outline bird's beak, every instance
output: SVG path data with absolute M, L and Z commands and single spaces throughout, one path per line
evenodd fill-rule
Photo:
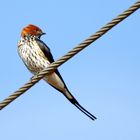
M 45 35 L 47 33 L 42 33 L 42 35 Z
M 39 33 L 41 34 L 37 37 L 40 38 L 42 37 L 40 36 L 47 34 L 45 33 L 41 32 L 43 33 Z

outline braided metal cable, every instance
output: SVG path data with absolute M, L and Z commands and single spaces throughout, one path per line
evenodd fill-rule
M 138 9 L 140 8 L 140 1 L 137 1 L 136 3 L 132 5 L 129 9 L 125 11 L 110 22 L 103 27 L 93 35 L 88 38 L 81 43 L 70 51 L 65 55 L 60 58 L 60 59 L 52 63 L 45 69 L 38 74 L 32 77 L 31 80 L 22 87 L 20 88 L 11 95 L 4 100 L 0 103 L 0 110 L 2 109 L 17 98 L 29 89 L 34 85 L 46 75 L 52 72 L 58 67 L 64 63 L 78 53 L 103 35 L 113 27 L 133 13 Z

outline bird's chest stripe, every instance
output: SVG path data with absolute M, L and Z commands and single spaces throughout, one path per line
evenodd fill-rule
M 38 72 L 43 69 L 47 67 L 50 63 L 49 62 L 45 57 L 43 53 L 40 49 L 38 45 L 37 47 L 37 43 L 33 42 L 34 43 L 26 44 L 25 44 L 19 47 L 19 53 L 26 66 L 32 71 L 34 72 Z

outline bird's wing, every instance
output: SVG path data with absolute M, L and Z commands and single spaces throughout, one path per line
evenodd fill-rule
M 69 91 L 68 88 L 67 88 L 65 83 L 58 70 L 56 68 L 55 72 L 59 77 L 62 81 L 64 85 L 64 88 L 67 89 L 67 93 L 65 93 L 61 91 L 52 85 L 50 84 L 52 86 L 56 89 L 63 93 L 66 98 L 74 105 L 87 116 L 93 120 L 94 120 L 97 118 L 89 112 L 78 103 L 78 102 L 74 97 Z M 38 45 L 42 51 L 49 61 L 50 63 L 54 62 L 54 60 L 49 48 L 44 42 L 39 39 L 36 39 L 36 41 Z M 70 94 L 70 97 L 73 97 L 71 98 L 69 98 L 69 97 Z
M 46 57 L 49 61 L 50 63 L 54 62 L 54 59 L 51 53 L 50 49 L 44 42 L 37 38 L 36 37 L 36 41 L 38 45 Z
M 38 45 L 46 57 L 49 61 L 51 63 L 55 62 L 54 61 L 54 59 L 51 53 L 50 49 L 44 42 L 39 39 L 36 39 L 36 41 Z M 62 77 L 57 69 L 56 68 L 55 72 L 59 77 L 62 81 L 66 89 L 68 89 Z M 55 87 L 54 86 L 54 88 L 55 88 Z

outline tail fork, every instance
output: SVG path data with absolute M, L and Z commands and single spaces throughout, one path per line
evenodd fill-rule
M 98 119 L 96 117 L 89 112 L 78 103 L 74 103 L 75 106 L 82 112 L 91 119 L 93 120 Z

